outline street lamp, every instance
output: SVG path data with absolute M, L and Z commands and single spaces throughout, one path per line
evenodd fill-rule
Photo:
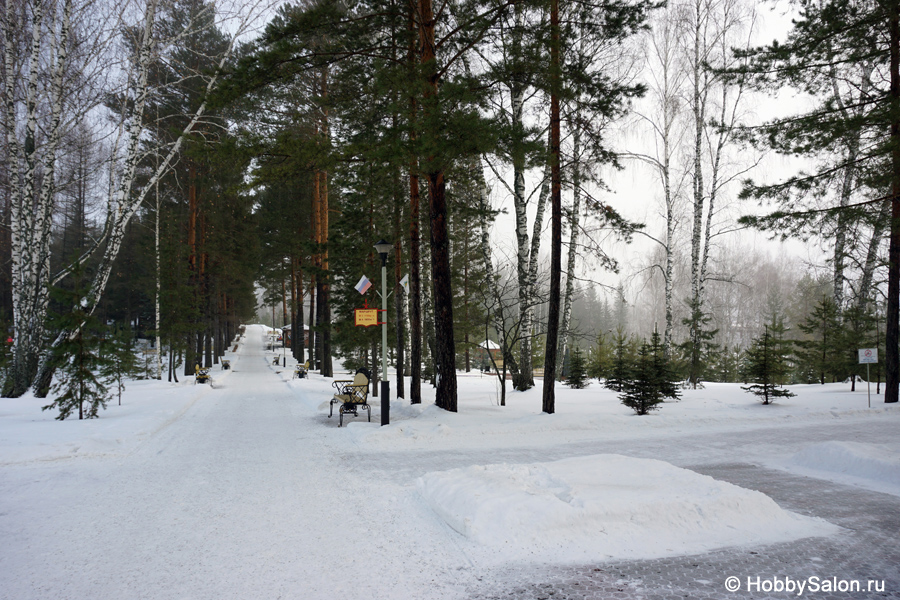
M 393 245 L 387 242 L 383 239 L 375 244 L 375 248 L 381 258 L 382 300 L 383 307 L 382 336 L 382 367 L 381 390 L 381 426 L 388 425 L 390 421 L 389 414 L 390 409 L 389 396 L 389 384 L 387 370 L 387 295 L 386 264 L 388 252 L 393 249 Z

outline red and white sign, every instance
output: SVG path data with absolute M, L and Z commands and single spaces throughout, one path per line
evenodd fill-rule
M 865 349 L 858 349 L 859 364 L 873 364 L 878 363 L 878 352 L 877 348 L 869 348 Z

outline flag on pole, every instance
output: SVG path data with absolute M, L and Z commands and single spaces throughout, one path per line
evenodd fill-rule
M 365 294 L 372 285 L 371 281 L 370 281 L 364 274 L 354 288 L 361 294 Z
M 408 274 L 403 277 L 399 283 L 403 288 L 408 295 L 409 292 L 409 278 Z

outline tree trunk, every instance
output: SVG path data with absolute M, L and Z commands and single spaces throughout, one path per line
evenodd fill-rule
M 892 206 L 890 230 L 888 290 L 885 341 L 885 403 L 897 403 L 900 390 L 900 7 L 895 3 L 890 3 L 890 82 L 891 116 Z
M 525 86 L 518 68 L 511 78 L 510 86 L 511 110 L 511 122 L 513 135 L 512 148 L 512 161 L 514 177 L 513 196 L 517 244 L 517 266 L 519 301 L 519 320 L 530 330 L 530 321 L 534 289 L 530 284 L 529 259 L 529 240 L 527 224 L 527 204 L 525 186 L 526 157 L 524 150 L 525 125 L 524 120 Z M 519 372 L 513 387 L 523 392 L 534 386 L 533 369 L 533 354 L 530 334 L 521 337 L 520 348 Z M 518 63 L 524 59 L 522 55 L 522 37 L 524 33 L 524 8 L 517 4 L 515 8 L 515 23 L 511 43 L 514 60 Z
M 871 236 L 857 294 L 857 307 L 860 313 L 864 314 L 871 298 L 870 294 L 875 268 L 879 263 L 878 250 L 882 242 L 886 226 L 891 217 L 892 202 L 885 199 L 880 208 L 879 215 L 875 218 L 875 222 Z
M 543 412 L 550 414 L 555 413 L 555 392 L 560 305 L 561 251 L 561 224 L 562 220 L 561 197 L 561 161 L 560 102 L 559 95 L 561 78 L 559 0 L 551 0 L 550 20 L 551 30 L 550 65 L 551 96 L 550 111 L 550 130 L 551 140 L 550 149 L 551 171 L 551 244 L 550 289 L 545 357 L 542 408 Z
M 579 125 L 580 111 L 578 111 L 572 128 L 573 132 L 573 172 L 572 176 L 573 188 L 573 205 L 569 219 L 570 235 L 567 260 L 566 283 L 562 314 L 562 321 L 560 332 L 559 356 L 565 360 L 568 349 L 568 337 L 570 325 L 574 290 L 575 266 L 580 229 L 581 179 L 581 129 Z
M 401 231 L 402 211 L 402 196 L 400 192 L 400 178 L 398 173 L 395 181 L 394 226 L 393 232 L 394 244 L 394 273 L 395 281 L 394 294 L 395 316 L 395 340 L 396 354 L 395 358 L 396 372 L 396 388 L 395 393 L 397 398 L 405 398 L 404 379 L 404 305 L 403 301 L 405 293 L 404 288 L 400 284 L 402 277 L 402 235 Z
M 455 364 L 455 347 L 452 306 L 452 290 L 444 170 L 437 157 L 429 156 L 426 170 L 428 174 L 431 230 L 431 260 L 434 296 L 435 346 L 435 366 L 437 373 L 436 405 L 452 412 L 457 412 L 457 386 Z M 425 69 L 427 84 L 424 102 L 424 120 L 430 130 L 428 134 L 433 142 L 439 138 L 440 108 L 439 88 L 440 76 L 436 63 L 435 20 L 431 0 L 420 0 L 422 64 Z
M 421 403 L 422 326 L 421 298 L 422 294 L 420 268 L 421 263 L 420 250 L 420 191 L 417 159 L 414 154 L 410 160 L 409 177 L 410 205 L 410 243 L 409 247 L 410 265 L 410 292 L 409 297 L 410 329 L 410 403 L 415 404 Z M 408 63 L 410 68 L 414 73 L 416 58 L 416 41 L 418 36 L 411 34 L 416 28 L 415 9 L 411 7 L 409 19 L 410 41 L 408 52 Z M 417 138 L 416 129 L 418 111 L 415 96 L 410 96 L 410 116 L 409 132 L 410 142 L 414 147 Z
M 317 324 L 316 302 L 317 290 L 316 277 L 313 273 L 310 278 L 310 297 L 309 320 L 309 354 L 310 370 L 316 370 L 317 358 L 316 336 Z

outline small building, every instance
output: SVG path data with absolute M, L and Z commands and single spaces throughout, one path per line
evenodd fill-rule
M 292 324 L 284 325 L 283 331 L 284 341 L 286 347 L 291 347 L 292 339 Z M 309 326 L 303 324 L 304 338 L 304 347 L 307 348 L 309 347 Z
M 503 363 L 502 352 L 501 346 L 492 340 L 487 340 L 477 345 L 474 355 L 475 364 L 482 370 L 486 370 L 492 368 L 491 356 L 498 367 L 502 367 Z

